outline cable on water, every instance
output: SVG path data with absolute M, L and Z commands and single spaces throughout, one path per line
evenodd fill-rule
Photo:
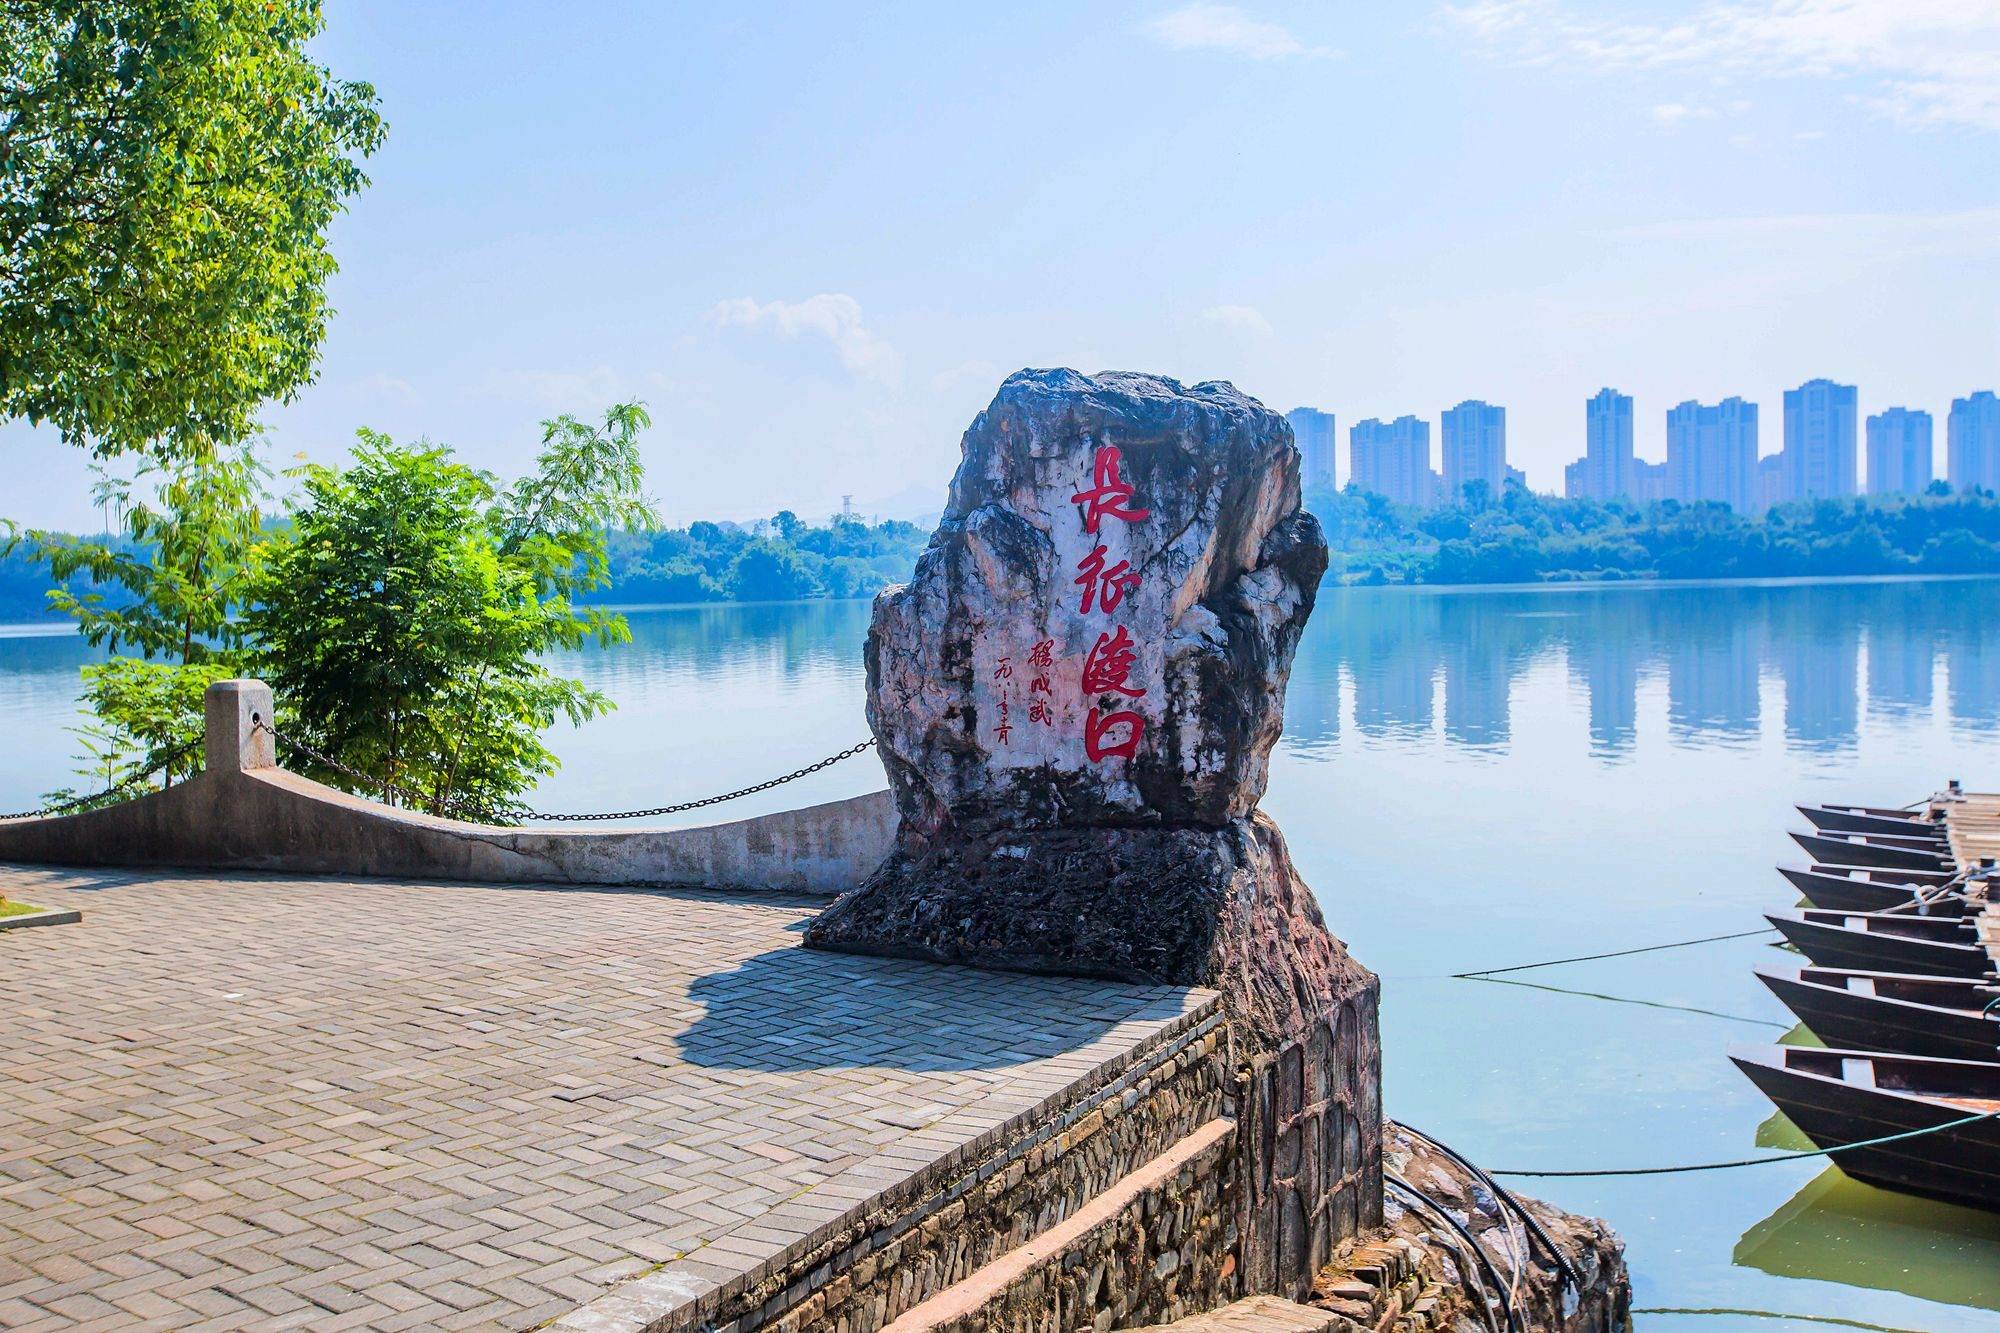
M 1744 938 L 1777 933 L 1775 926 L 1755 930 L 1708 936 L 1662 944 L 1622 950 L 1562 958 L 1540 962 L 1451 974 L 1451 979 L 1475 979 L 1572 963 L 1627 956 L 1649 952 L 1673 949 L 1711 942 Z
M 1566 1170 L 1494 1169 L 1492 1174 L 1536 1178 L 1588 1178 L 1662 1175 L 1721 1170 L 1832 1155 L 1854 1149 L 1874 1147 L 1907 1140 L 2000 1117 L 2000 1111 L 1978 1113 L 1932 1126 L 1829 1147 L 1775 1154 L 1767 1156 L 1718 1162 L 1642 1168 Z
M 1701 1316 L 1779 1320 L 1829 1325 L 1836 1327 L 1863 1330 L 1873 1333 L 1924 1333 L 1924 1331 L 1901 1326 L 1888 1326 L 1835 1316 L 1804 1314 L 1731 1307 L 1634 1307 L 1630 1313 L 1677 1316 Z

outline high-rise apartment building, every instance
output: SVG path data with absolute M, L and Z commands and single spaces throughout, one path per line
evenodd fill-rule
M 1304 487 L 1312 489 L 1336 489 L 1335 440 L 1335 417 L 1331 414 L 1314 408 L 1301 406 L 1286 414 L 1302 457 L 1301 480 Z
M 1857 494 L 1857 391 L 1855 386 L 1837 384 L 1825 379 L 1815 379 L 1784 393 L 1784 474 L 1787 500 L 1848 497 Z
M 1966 397 L 1953 400 L 1947 423 L 1947 457 L 1948 479 L 1954 493 L 1979 488 L 2000 494 L 2000 398 L 1992 391 L 1978 391 Z
M 1586 402 L 1586 454 L 1565 472 L 1567 497 L 1610 500 L 1622 497 L 1638 499 L 1633 440 L 1633 398 L 1605 387 Z
M 1667 413 L 1667 496 L 1685 503 L 1715 501 L 1727 504 L 1739 512 L 1750 512 L 1757 504 L 1758 406 L 1735 396 L 1711 406 L 1688 400 Z
M 1407 414 L 1386 424 L 1378 419 L 1363 420 L 1350 428 L 1350 483 L 1364 491 L 1375 492 L 1399 504 L 1422 507 L 1435 503 L 1438 476 L 1430 467 L 1430 432 L 1428 422 Z
M 1464 502 L 1467 486 L 1477 482 L 1485 483 L 1488 500 L 1497 501 L 1504 495 L 1508 471 L 1505 446 L 1506 427 L 1505 408 L 1470 399 L 1442 413 L 1443 502 L 1450 505 Z
M 1867 462 L 1866 486 L 1868 495 L 1921 494 L 1933 478 L 1933 422 L 1929 412 L 1893 407 L 1866 419 Z
M 1774 506 L 1784 503 L 1786 494 L 1783 453 L 1775 453 L 1759 458 L 1757 468 L 1757 511 L 1762 514 Z

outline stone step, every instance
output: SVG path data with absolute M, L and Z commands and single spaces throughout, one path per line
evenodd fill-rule
M 1115 1323 L 1130 1326 L 1132 1314 L 1171 1319 L 1186 1267 L 1231 1263 L 1232 1225 L 1223 1205 L 1233 1167 L 1235 1121 L 1218 1117 L 1208 1121 L 1164 1152 L 1129 1172 L 1066 1219 L 909 1310 L 887 1325 L 882 1333 L 1012 1333 L 1049 1326 L 1051 1313 L 1060 1327 L 1062 1311 L 1109 1314 Z
M 1154 1333 L 1330 1333 L 1355 1327 L 1351 1321 L 1333 1312 L 1317 1309 L 1276 1296 L 1256 1296 L 1234 1302 L 1211 1312 L 1187 1317 L 1170 1324 L 1153 1326 Z

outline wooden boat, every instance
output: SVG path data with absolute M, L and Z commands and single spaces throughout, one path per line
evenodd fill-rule
M 2000 1112 L 2000 1064 L 1806 1047 L 1772 1046 L 1732 1048 L 1731 1058 L 1810 1140 L 1823 1149 L 1918 1130 L 1928 1130 L 1981 1113 Z M 2000 1210 L 2000 1118 L 1991 1118 L 1881 1146 L 1834 1153 L 1831 1160 L 1850 1176 L 1876 1185 L 1991 1210 Z
M 1946 835 L 1941 823 L 1907 812 L 1888 813 L 1876 808 L 1848 806 L 1800 805 L 1795 807 L 1816 829 L 1823 832 L 1901 835 L 1923 837 L 1941 841 Z
M 1922 888 L 1933 888 L 1948 885 L 1962 877 L 1952 868 L 1923 869 L 1858 865 L 1840 862 L 1814 861 L 1812 869 L 1838 875 L 1859 875 L 1878 882 L 1905 884 Z
M 1794 913 L 1766 914 L 1767 919 L 1816 966 L 1856 970 L 1982 978 L 1992 969 L 1992 961 L 1965 920 L 1898 913 L 1862 913 L 1805 909 Z
M 1923 915 L 1962 916 L 1967 908 L 1962 896 L 1942 896 L 1934 903 L 1917 905 L 1924 893 L 1942 894 L 1946 880 L 1942 875 L 1928 876 L 1938 883 L 1917 883 L 1908 878 L 1913 872 L 1818 865 L 1805 869 L 1780 865 L 1779 871 L 1813 907 L 1832 910 L 1875 912 L 1900 909 Z
M 1929 839 L 1944 840 L 1944 824 L 1906 811 L 1889 813 L 1861 805 L 1799 805 L 1795 808 L 1819 833 L 1884 833 Z
M 1833 1047 L 2000 1063 L 2000 1012 L 1985 1011 L 2000 995 L 2000 988 L 1964 978 L 1875 972 L 1808 966 L 1789 972 L 1758 969 L 1756 975 L 1820 1040 Z
M 1882 835 L 1793 833 L 1789 836 L 1817 861 L 1867 867 L 1903 868 L 1933 871 L 1950 868 L 1950 857 L 1946 850 L 1927 839 L 1893 839 Z

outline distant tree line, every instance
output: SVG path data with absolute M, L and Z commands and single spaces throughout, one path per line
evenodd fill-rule
M 622 604 L 760 601 L 864 597 L 908 577 L 930 534 L 913 523 L 893 520 L 873 524 L 839 517 L 826 526 L 810 526 L 790 511 L 782 511 L 769 520 L 752 526 L 699 521 L 687 527 L 613 534 L 610 543 L 610 581 L 599 597 Z
M 1478 482 L 1455 504 L 1421 512 L 1356 489 L 1314 491 L 1306 500 L 1326 529 L 1335 556 L 1329 578 L 1356 583 L 1474 584 L 1580 580 L 1817 577 L 1905 574 L 2000 573 L 2000 502 L 1985 492 L 1802 502 L 1778 506 L 1763 514 L 1739 515 L 1724 504 L 1664 501 L 1648 505 L 1555 498 L 1512 485 L 1497 499 Z
M 1515 486 L 1494 501 L 1477 488 L 1458 505 L 1418 512 L 1356 489 L 1316 491 L 1306 498 L 1326 529 L 1334 557 L 1329 579 L 1352 583 L 1480 584 L 1505 582 L 2000 573 L 2000 501 L 1985 493 L 1825 501 L 1780 506 L 1762 515 L 1738 515 L 1721 504 L 1665 501 L 1646 506 L 1546 497 Z M 750 525 L 699 521 L 683 528 L 610 532 L 605 583 L 576 597 L 579 602 L 628 605 L 861 598 L 908 577 L 929 533 L 912 522 L 838 519 L 811 526 L 787 510 L 768 520 Z M 0 557 L 0 621 L 27 622 L 54 615 L 49 592 L 85 595 L 93 589 L 87 569 L 53 581 L 48 566 L 18 551 Z M 129 538 L 117 538 L 111 547 L 144 556 Z

